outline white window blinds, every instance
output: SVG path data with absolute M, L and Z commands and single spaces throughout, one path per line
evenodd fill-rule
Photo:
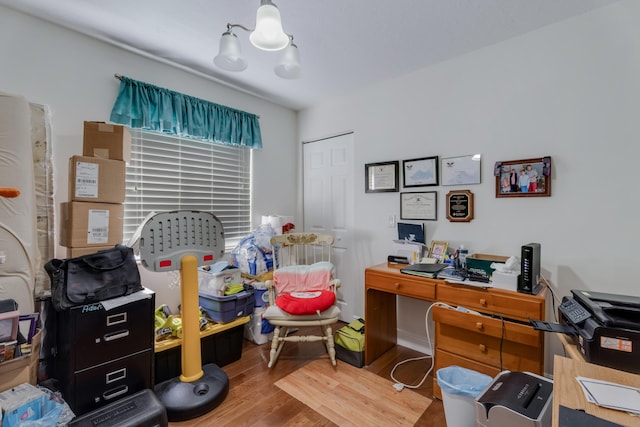
M 225 244 L 228 251 L 234 248 L 240 239 L 251 233 L 251 201 L 250 192 L 252 157 L 251 149 L 242 147 L 213 143 L 143 131 L 132 129 L 132 145 L 131 160 L 126 169 L 126 191 L 124 227 L 124 242 L 128 241 L 148 213 L 166 211 L 183 210 L 207 211 L 215 214 L 224 226 Z

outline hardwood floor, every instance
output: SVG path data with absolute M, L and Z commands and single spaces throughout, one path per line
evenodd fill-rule
M 241 359 L 222 368 L 227 374 L 230 382 L 229 393 L 224 402 L 212 411 L 198 418 L 187 421 L 169 423 L 171 427 L 190 426 L 232 425 L 238 426 L 335 426 L 333 423 L 277 387 L 275 382 L 312 360 L 323 358 L 330 363 L 322 342 L 305 343 L 286 343 L 275 366 L 269 370 L 267 366 L 269 356 L 270 344 L 256 345 L 244 339 Z M 415 425 L 426 427 L 446 426 L 442 402 L 434 398 L 432 391 L 433 378 L 431 373 L 419 389 L 413 389 L 418 393 L 434 400 Z M 391 381 L 390 373 L 396 362 L 423 355 L 408 348 L 396 347 L 385 354 L 371 365 L 364 368 Z M 409 384 L 418 384 L 430 366 L 430 358 L 400 366 L 394 374 L 397 379 Z M 339 324 L 334 327 L 334 331 L 343 325 Z

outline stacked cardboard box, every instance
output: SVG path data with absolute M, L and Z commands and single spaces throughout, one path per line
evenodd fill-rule
M 61 245 L 67 247 L 67 258 L 75 257 L 113 247 L 114 245 L 122 242 L 125 192 L 125 180 L 126 162 L 129 158 L 131 140 L 128 130 L 122 126 L 96 122 L 84 121 L 83 156 L 75 155 L 69 159 L 69 201 L 61 204 Z

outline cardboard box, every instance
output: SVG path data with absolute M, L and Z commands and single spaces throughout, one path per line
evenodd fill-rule
M 123 203 L 125 199 L 125 191 L 126 165 L 125 161 L 105 159 L 95 157 L 81 156 L 76 156 L 69 157 L 69 200 L 74 201 L 100 202 L 103 203 Z
M 126 162 L 130 162 L 131 142 L 131 136 L 128 129 L 121 125 L 108 124 L 101 122 L 85 121 L 84 126 L 83 149 L 83 155 L 88 156 L 106 159 L 121 160 Z
M 73 201 L 61 203 L 61 229 L 60 244 L 65 247 L 80 248 L 107 246 L 113 246 L 123 241 L 123 226 L 124 204 L 77 202 Z
M 114 246 L 97 246 L 95 247 L 79 247 L 81 248 L 75 247 L 76 248 L 71 247 L 67 248 L 66 253 L 66 258 L 73 258 L 85 255 L 92 254 L 102 250 L 113 249 Z
M 39 357 L 41 345 L 41 332 L 39 329 L 32 339 L 31 350 L 30 354 L 0 363 L 0 392 L 11 388 L 23 383 L 29 383 L 36 386 L 37 378 Z
M 508 257 L 504 256 L 491 255 L 487 254 L 474 254 L 467 256 L 466 261 L 467 270 L 473 273 L 478 274 L 490 280 L 492 276 L 494 270 L 490 267 L 492 263 L 505 263 L 508 259 Z

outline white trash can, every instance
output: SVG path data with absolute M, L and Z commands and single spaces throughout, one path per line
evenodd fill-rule
M 442 397 L 447 427 L 476 427 L 475 402 L 475 398 L 482 393 L 491 382 L 492 378 L 484 374 L 455 365 L 439 369 L 436 373 L 438 385 L 442 392 Z

